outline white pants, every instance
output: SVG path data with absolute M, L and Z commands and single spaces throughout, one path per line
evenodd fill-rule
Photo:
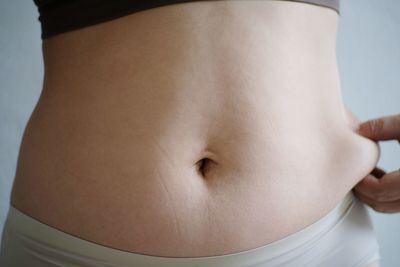
M 27 266 L 32 267 L 121 267 L 196 267 L 275 267 L 280 266 L 297 267 L 365 267 L 370 263 L 380 259 L 379 248 L 371 221 L 365 205 L 356 198 L 351 190 L 346 196 L 333 210 L 316 222 L 301 230 L 275 242 L 253 249 L 227 255 L 207 257 L 185 258 L 158 257 L 132 253 L 114 249 L 84 240 L 63 232 L 40 222 L 28 216 L 11 206 L 9 210 L 3 233 L 0 255 L 0 266 L 15 267 Z

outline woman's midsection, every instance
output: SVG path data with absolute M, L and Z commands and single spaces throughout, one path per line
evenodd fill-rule
M 74 235 L 108 246 L 139 253 L 164 256 L 201 256 L 233 253 L 267 244 L 303 228 L 329 212 L 352 187 L 375 166 L 379 151 L 375 143 L 352 132 L 344 115 L 335 55 L 335 46 L 337 15 L 333 10 L 307 4 L 278 1 L 218 1 L 180 4 L 150 10 L 51 38 L 44 42 L 45 75 L 43 92 L 26 127 L 21 146 L 11 202 L 14 206 L 40 220 Z

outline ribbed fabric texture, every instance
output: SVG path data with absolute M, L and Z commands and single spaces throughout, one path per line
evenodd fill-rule
M 34 0 L 39 12 L 39 20 L 41 23 L 41 28 L 42 32 L 41 37 L 44 39 L 60 33 L 66 32 L 114 19 L 122 16 L 152 8 L 179 3 L 201 1 L 209 1 L 207 0 Z M 339 0 L 289 0 L 292 1 L 314 4 L 331 8 L 340 14 L 339 7 Z

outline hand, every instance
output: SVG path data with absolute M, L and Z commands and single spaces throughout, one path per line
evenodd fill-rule
M 400 212 L 400 170 L 398 170 L 388 173 L 377 167 L 373 171 L 357 184 L 353 189 L 354 195 L 363 202 L 378 212 L 387 213 L 391 213 Z M 400 144 L 400 114 L 399 114 L 366 121 L 359 126 L 358 133 L 366 137 L 375 141 L 390 140 L 397 140 Z

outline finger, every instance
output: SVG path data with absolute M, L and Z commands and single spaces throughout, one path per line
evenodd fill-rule
M 354 195 L 361 201 L 376 211 L 382 213 L 395 213 L 400 212 L 400 200 L 397 200 L 389 202 L 380 202 L 369 198 L 357 192 L 354 192 Z
M 400 114 L 396 115 L 392 115 L 374 119 L 364 122 L 360 124 L 357 130 L 358 133 L 368 138 L 376 141 L 383 140 L 388 140 L 395 139 L 400 140 Z
M 375 167 L 371 173 L 374 176 L 379 179 L 380 178 L 387 173 L 386 172 L 384 169 L 377 167 Z
M 382 194 L 381 190 L 382 190 L 380 183 L 380 179 L 370 174 L 369 174 L 356 184 L 353 189 L 357 192 L 363 195 L 372 199 L 376 198 L 377 194 Z
M 362 193 L 371 197 L 373 197 L 374 193 L 379 190 L 381 190 L 380 185 L 380 178 L 381 178 L 387 173 L 383 169 L 376 166 L 372 171 L 355 185 L 354 188 L 356 191 L 360 191 L 360 193 Z
M 379 179 L 371 175 L 367 176 L 362 180 L 354 187 L 354 191 L 364 196 L 379 202 L 389 202 L 394 201 L 400 199 L 400 171 L 393 171 L 395 172 L 387 173 Z

